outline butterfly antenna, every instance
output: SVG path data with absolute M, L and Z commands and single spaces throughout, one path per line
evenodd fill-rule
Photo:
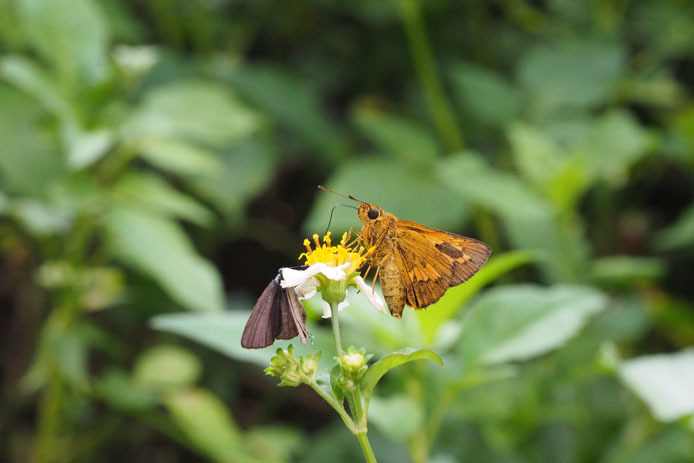
M 351 195 L 346 195 L 336 192 L 325 187 L 321 185 L 318 185 L 317 187 L 327 192 L 329 192 L 348 199 L 356 201 L 362 203 L 366 203 L 356 198 Z
M 327 234 L 328 230 L 329 230 L 333 215 L 334 211 L 337 207 L 346 207 L 350 208 L 357 209 L 356 207 L 351 205 L 345 204 L 336 204 L 331 210 L 328 226 L 326 228 L 324 235 Z

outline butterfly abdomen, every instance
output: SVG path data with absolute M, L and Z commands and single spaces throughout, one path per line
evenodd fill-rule
M 391 315 L 400 319 L 406 302 L 406 289 L 401 283 L 401 276 L 397 266 L 395 253 L 391 253 L 382 263 L 379 268 L 379 274 L 383 296 L 389 308 Z

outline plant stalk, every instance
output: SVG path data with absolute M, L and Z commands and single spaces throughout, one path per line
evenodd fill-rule
M 356 434 L 357 439 L 358 439 L 365 457 L 366 463 L 377 463 L 375 455 L 372 449 L 366 433 L 364 430 L 364 432 L 360 432 Z
M 336 356 L 341 357 L 343 353 L 341 344 L 340 331 L 339 327 L 338 304 L 333 302 L 330 302 L 332 326 L 336 349 Z
M 435 60 L 432 49 L 421 13 L 419 0 L 397 0 L 414 65 L 417 73 L 436 128 L 448 152 L 454 152 L 462 150 L 464 145 L 463 138 L 453 111 L 448 103 Z

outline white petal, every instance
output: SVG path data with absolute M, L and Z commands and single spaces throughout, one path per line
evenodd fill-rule
M 283 288 L 300 286 L 309 280 L 314 278 L 318 273 L 322 274 L 329 279 L 338 281 L 347 278 L 344 269 L 351 265 L 347 263 L 337 267 L 333 267 L 323 263 L 316 263 L 303 270 L 299 270 L 290 268 L 282 268 L 282 278 L 281 285 Z
M 330 280 L 338 281 L 346 279 L 346 275 L 344 269 L 351 265 L 348 261 L 346 263 L 336 267 L 329 266 L 321 263 L 313 265 L 322 265 L 323 267 L 320 272 Z
M 322 302 L 323 306 L 323 314 L 322 318 L 331 318 L 332 312 L 329 303 L 323 300 Z M 338 312 L 349 306 L 349 303 L 347 297 L 347 291 L 345 291 L 345 299 L 341 302 L 338 305 Z
M 319 283 L 318 279 L 314 277 L 295 287 L 294 289 L 299 299 L 308 299 L 312 297 L 316 294 Z
M 312 268 L 316 266 L 312 266 L 304 270 L 300 270 L 289 268 L 282 268 L 281 270 L 282 278 L 280 283 L 283 288 L 292 287 L 296 287 L 304 283 L 308 280 L 312 278 L 318 273 L 320 273 L 320 269 Z
M 355 276 L 352 280 L 367 299 L 379 312 L 384 313 L 388 313 L 386 310 L 384 301 L 379 295 L 374 292 L 370 286 L 366 284 L 366 283 L 361 276 Z
M 314 275 L 319 272 L 319 268 L 300 270 L 289 268 L 280 268 L 281 276 L 280 285 L 284 288 L 291 288 L 293 287 L 299 299 L 307 299 L 313 296 L 316 292 L 319 285 L 319 281 Z

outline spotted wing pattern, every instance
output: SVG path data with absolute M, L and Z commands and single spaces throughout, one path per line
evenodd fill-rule
M 449 287 L 455 286 L 467 280 L 475 274 L 486 261 L 491 251 L 487 245 L 478 240 L 431 228 L 405 220 L 399 220 L 396 225 L 396 237 L 394 249 L 401 278 L 406 290 L 406 300 L 408 305 L 414 308 L 423 308 L 437 301 Z

